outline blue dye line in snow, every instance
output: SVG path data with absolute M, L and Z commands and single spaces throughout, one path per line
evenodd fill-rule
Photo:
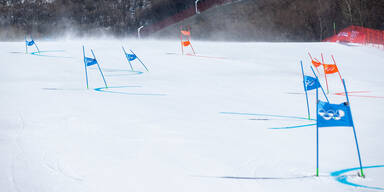
M 145 96 L 166 96 L 167 94 L 148 93 L 135 93 L 127 92 L 115 91 L 111 91 L 111 89 L 127 88 L 138 87 L 142 87 L 140 86 L 118 86 L 116 87 L 110 87 L 106 88 L 106 87 L 95 88 L 94 90 L 98 92 L 110 93 L 119 94 L 128 95 Z
M 32 55 L 46 57 L 61 58 L 71 58 L 73 57 L 64 56 L 60 56 L 48 55 L 40 54 L 43 53 L 58 52 L 66 52 L 63 50 L 49 50 L 51 51 L 47 51 L 33 52 L 29 53 Z
M 340 170 L 339 171 L 331 172 L 331 176 L 335 177 L 335 180 L 343 184 L 355 187 L 357 187 L 369 189 L 380 190 L 384 190 L 384 188 L 380 187 L 373 187 L 359 184 L 353 183 L 349 181 L 348 180 L 348 176 L 344 175 L 345 173 L 357 170 L 360 170 L 360 167 L 354 167 L 356 168 L 351 168 Z M 374 166 L 368 166 L 362 168 L 364 169 L 376 168 L 380 168 L 384 167 L 384 165 L 378 165 Z
M 317 124 L 305 124 L 303 125 L 291 126 L 287 127 L 273 128 L 268 128 L 271 129 L 292 129 L 305 127 L 314 126 Z
M 261 116 L 274 117 L 287 118 L 294 119 L 298 119 L 307 120 L 316 121 L 316 119 L 309 119 L 304 117 L 290 116 L 277 115 L 265 114 L 248 113 L 231 112 L 219 112 L 222 114 L 226 114 L 239 115 L 256 116 Z

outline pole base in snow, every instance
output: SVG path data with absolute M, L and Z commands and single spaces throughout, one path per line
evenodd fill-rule
M 359 172 L 357 173 L 358 177 L 365 178 L 365 176 L 363 172 L 362 173 L 362 169 L 361 172 Z

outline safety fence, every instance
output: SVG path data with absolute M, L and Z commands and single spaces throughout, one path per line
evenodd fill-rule
M 384 30 L 379 30 L 357 26 L 350 26 L 340 31 L 339 33 L 324 40 L 322 41 L 326 42 L 357 43 L 376 47 L 384 49 Z

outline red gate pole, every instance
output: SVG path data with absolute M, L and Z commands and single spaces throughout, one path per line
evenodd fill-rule
M 343 83 L 343 80 L 339 71 L 339 68 L 338 68 L 335 60 L 333 55 L 331 55 L 333 61 L 338 70 L 338 73 L 342 83 Z
M 329 94 L 329 89 L 328 84 L 327 77 L 324 64 L 325 64 L 324 61 L 323 55 L 321 52 L 322 64 L 323 64 L 324 74 L 326 82 L 327 90 L 327 94 Z
M 182 55 L 184 55 L 183 46 L 183 39 L 181 29 L 182 31 L 182 26 L 180 26 L 180 32 L 179 30 L 180 35 L 181 45 Z

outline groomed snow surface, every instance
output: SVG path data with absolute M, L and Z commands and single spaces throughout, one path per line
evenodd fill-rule
M 308 191 L 384 191 L 384 131 L 383 127 L 384 101 L 384 51 L 373 47 L 324 43 L 246 43 L 192 42 L 199 57 L 181 55 L 180 43 L 176 41 L 132 40 L 118 40 L 36 41 L 42 53 L 25 54 L 24 42 L 0 42 L 0 192 L 7 192 L 176 192 L 202 192 Z M 303 60 L 306 75 L 310 73 L 308 52 L 320 59 L 320 53 L 324 54 L 326 62 L 330 63 L 332 53 L 350 92 L 350 101 L 364 167 L 375 166 L 365 169 L 366 179 L 357 176 L 358 161 L 352 127 L 320 128 L 320 177 L 314 177 L 316 165 L 316 121 L 307 119 L 307 111 L 299 60 Z M 88 68 L 90 89 L 86 89 L 82 45 L 85 45 L 87 57 L 91 57 L 90 47 L 94 50 L 109 86 L 107 90 L 95 65 Z M 337 74 L 329 76 L 329 99 L 334 103 L 344 102 L 343 88 Z M 149 68 L 149 73 L 137 61 L 133 61 L 134 72 L 132 72 L 120 46 L 134 51 Z M 309 93 L 311 118 L 315 119 L 315 91 Z M 324 78 L 321 72 L 320 78 L 326 89 Z

